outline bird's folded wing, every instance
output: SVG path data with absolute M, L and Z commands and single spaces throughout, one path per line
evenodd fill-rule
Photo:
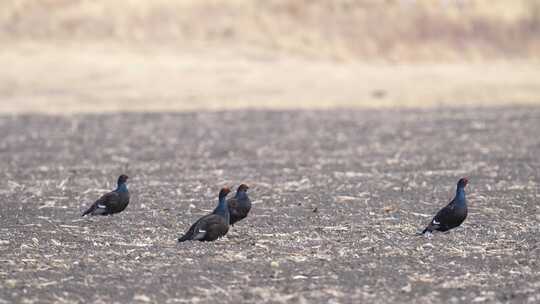
M 96 204 L 98 208 L 109 208 L 113 206 L 118 203 L 119 199 L 119 194 L 113 191 L 103 195 L 103 196 L 98 199 L 95 203 Z
M 439 226 L 442 222 L 442 225 L 452 220 L 453 214 L 453 204 L 450 204 L 440 210 L 433 219 L 432 223 L 435 224 L 436 221 Z
M 227 204 L 229 207 L 230 208 L 236 208 L 238 205 L 238 200 L 235 198 L 230 198 L 232 199 L 227 200 Z
M 192 239 L 195 240 L 199 240 L 203 239 L 206 235 L 209 227 L 217 216 L 213 214 L 211 214 L 203 217 L 197 221 L 194 225 L 192 233 L 193 234 Z

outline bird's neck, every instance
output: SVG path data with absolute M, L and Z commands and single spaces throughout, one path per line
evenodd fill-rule
M 214 211 L 214 214 L 217 214 L 225 217 L 226 218 L 230 217 L 229 216 L 229 212 L 227 204 L 225 197 L 221 197 L 220 196 L 218 205 Z
M 243 200 L 247 199 L 247 193 L 244 191 L 238 191 L 235 196 L 235 198 L 239 200 Z
M 457 187 L 456 194 L 455 199 L 456 197 L 456 202 L 459 204 L 464 205 L 466 201 L 465 195 L 465 191 L 464 187 Z
M 124 183 L 120 183 L 122 184 L 118 184 L 117 187 L 116 192 L 128 192 L 128 189 L 126 184 Z

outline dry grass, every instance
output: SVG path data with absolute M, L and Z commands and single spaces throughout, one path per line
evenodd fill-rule
M 241 0 L 168 1 L 164 0 L 151 1 L 137 0 L 110 1 L 23 0 L 0 2 L 0 39 L 6 43 L 23 40 L 47 42 L 67 40 L 75 42 L 112 40 L 124 43 L 174 45 L 188 48 L 198 45 L 212 45 L 216 47 L 250 47 L 274 53 L 295 54 L 305 56 L 344 59 L 379 59 L 403 61 L 538 57 L 540 46 L 540 6 L 536 0 L 491 1 L 487 0 L 454 1 L 442 0 L 355 1 L 349 0 L 330 1 L 286 0 L 255 1 Z
M 0 113 L 63 113 L 129 111 L 176 111 L 251 108 L 294 109 L 299 108 L 414 107 L 519 104 L 536 104 L 540 103 L 539 45 L 540 5 L 534 0 L 499 1 L 477 0 L 472 1 L 418 0 L 378 1 L 290 1 L 280 0 L 258 1 L 164 1 L 125 0 L 121 1 L 68 1 L 60 0 L 38 1 L 23 0 L 0 2 L 0 63 L 3 71 L 0 75 Z
M 253 1 L 242 0 L 158 1 L 131 0 L 113 1 L 20 0 L 0 2 L 0 66 L 0 113 L 60 113 L 134 111 L 173 111 L 254 108 L 290 109 L 302 108 L 413 107 L 519 104 L 537 104 L 540 100 L 540 70 L 538 61 L 540 52 L 540 4 L 533 0 L 497 1 L 480 0 L 462 1 L 430 0 L 364 1 L 287 1 L 283 0 Z

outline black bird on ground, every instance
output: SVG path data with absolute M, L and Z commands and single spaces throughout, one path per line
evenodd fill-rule
M 129 203 L 130 196 L 127 186 L 128 175 L 119 175 L 117 183 L 117 188 L 111 192 L 107 193 L 102 196 L 89 207 L 82 215 L 83 216 L 90 214 L 91 215 L 108 215 L 121 212 L 126 208 Z
M 421 234 L 430 233 L 433 231 L 446 231 L 454 228 L 459 226 L 463 223 L 467 216 L 467 202 L 465 192 L 465 188 L 468 183 L 468 178 L 461 178 L 457 184 L 456 194 L 453 200 L 446 206 L 439 211 L 428 225 Z
M 251 201 L 247 194 L 248 186 L 242 183 L 238 188 L 236 193 L 234 197 L 227 200 L 230 217 L 230 225 L 234 225 L 237 222 L 247 217 L 248 214 L 251 208 Z
M 218 205 L 212 213 L 204 216 L 194 223 L 183 236 L 178 239 L 179 242 L 183 242 L 188 240 L 209 241 L 213 241 L 225 235 L 229 229 L 230 216 L 226 198 L 227 194 L 230 193 L 230 189 L 226 187 L 219 192 L 219 201 Z

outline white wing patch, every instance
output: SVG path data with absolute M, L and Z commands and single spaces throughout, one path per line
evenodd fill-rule
M 434 219 L 433 218 L 432 224 L 436 225 L 440 225 L 440 222 L 439 222 Z
M 206 230 L 199 229 L 196 234 L 193 238 L 195 240 L 199 240 L 205 237 L 206 233 Z
M 97 208 L 106 209 L 106 206 L 101 204 L 99 204 L 98 203 Z

